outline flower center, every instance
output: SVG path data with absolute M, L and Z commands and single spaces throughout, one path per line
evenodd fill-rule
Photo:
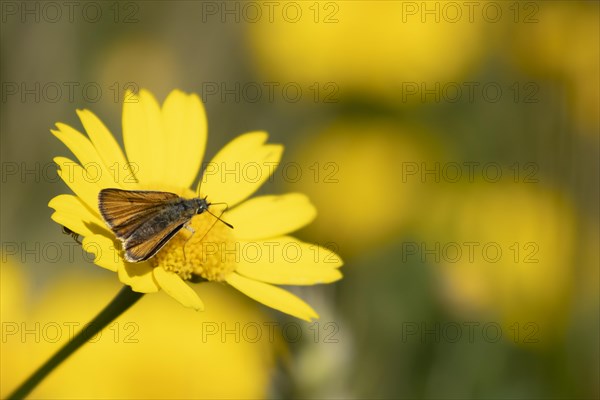
M 162 266 L 165 270 L 177 273 L 182 279 L 189 280 L 194 276 L 199 276 L 210 281 L 224 281 L 226 276 L 235 270 L 235 246 L 231 229 L 206 212 L 199 215 L 194 216 L 188 224 L 194 232 L 185 228 L 181 229 L 150 261 L 154 267 Z

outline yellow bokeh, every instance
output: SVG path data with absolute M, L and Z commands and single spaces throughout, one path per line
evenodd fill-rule
M 279 340 L 275 332 L 271 339 L 266 318 L 251 301 L 219 284 L 204 284 L 198 289 L 207 305 L 205 313 L 182 308 L 167 296 L 146 296 L 77 351 L 44 380 L 31 394 L 32 398 L 263 398 L 267 394 L 274 357 L 274 350 Z M 1 358 L 2 398 L 6 396 L 32 372 L 44 362 L 111 300 L 121 287 L 111 279 L 78 274 L 62 278 L 46 290 L 34 294 L 24 283 L 23 273 L 13 263 L 2 263 L 2 325 L 3 336 Z
M 507 53 L 512 55 L 513 62 L 542 78 L 555 78 L 566 82 L 573 115 L 584 132 L 598 134 L 600 125 L 600 96 L 598 92 L 600 85 L 600 40 L 599 29 L 600 9 L 597 2 L 568 2 L 552 1 L 539 3 L 539 10 L 535 23 L 523 24 L 512 24 L 514 40 L 505 42 Z
M 179 76 L 183 74 L 183 68 L 172 50 L 163 40 L 159 39 L 149 41 L 146 37 L 132 36 L 104 48 L 93 56 L 97 58 L 93 64 L 93 73 L 101 84 L 106 86 L 104 94 L 111 100 L 109 104 L 121 106 L 127 90 L 137 93 L 144 88 L 149 88 L 161 98 L 166 95 L 174 88 L 180 86 Z M 106 106 L 105 102 L 99 102 L 93 107 Z M 106 114 L 113 110 L 105 110 Z
M 310 232 L 323 241 L 334 240 L 342 253 L 355 253 L 383 246 L 400 232 L 402 228 L 414 221 L 427 196 L 427 187 L 418 179 L 405 179 L 403 169 L 408 165 L 420 165 L 425 161 L 434 159 L 435 146 L 430 142 L 428 134 L 421 129 L 397 124 L 386 120 L 341 120 L 323 129 L 320 134 L 300 145 L 292 156 L 301 165 L 309 166 L 304 178 L 291 186 L 296 190 L 306 193 L 315 204 L 319 212 L 318 218 L 309 226 Z
M 577 223 L 572 205 L 555 190 L 531 186 L 536 184 L 479 183 L 470 188 L 460 187 L 454 193 L 448 192 L 439 197 L 439 208 L 432 212 L 430 222 L 425 224 L 425 246 L 433 250 L 438 242 L 439 263 L 435 263 L 435 270 L 440 273 L 441 292 L 448 305 L 464 317 L 478 316 L 492 318 L 503 326 L 506 333 L 516 324 L 534 324 L 539 330 L 538 337 L 548 343 L 548 339 L 561 335 L 568 320 L 572 288 L 578 268 L 574 260 Z M 430 262 L 434 256 L 427 256 Z
M 484 51 L 483 23 L 469 23 L 467 17 L 453 23 L 441 16 L 448 2 L 436 2 L 429 5 L 423 2 L 371 1 L 338 1 L 334 2 L 299 2 L 302 17 L 297 20 L 285 16 L 288 6 L 295 2 L 281 2 L 279 11 L 283 16 L 276 13 L 274 19 L 263 18 L 256 23 L 248 24 L 249 43 L 255 55 L 256 64 L 263 75 L 277 82 L 298 82 L 308 91 L 316 84 L 335 83 L 341 95 L 355 92 L 388 96 L 400 98 L 403 83 L 426 83 L 445 82 L 459 79 L 476 64 Z M 437 13 L 427 14 L 424 8 L 437 8 Z

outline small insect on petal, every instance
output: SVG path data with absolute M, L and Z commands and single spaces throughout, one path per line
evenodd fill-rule
M 81 239 L 79 234 L 73 231 L 67 227 L 66 226 L 62 226 L 62 229 L 63 233 L 68 235 L 72 237 L 77 243 L 81 245 L 82 243 Z

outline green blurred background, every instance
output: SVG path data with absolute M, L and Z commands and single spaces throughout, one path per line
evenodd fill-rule
M 121 143 L 121 105 L 125 89 L 149 88 L 161 102 L 173 88 L 198 93 L 204 101 L 209 123 L 208 158 L 236 135 L 253 130 L 268 130 L 272 142 L 286 145 L 282 167 L 260 193 L 306 192 L 318 208 L 318 220 L 298 233 L 299 238 L 335 248 L 345 261 L 343 281 L 324 287 L 308 287 L 298 291 L 322 316 L 316 325 L 288 319 L 216 284 L 204 284 L 198 289 L 206 304 L 216 305 L 202 315 L 184 309 L 163 294 L 147 296 L 100 337 L 74 355 L 32 393 L 33 398 L 508 398 L 598 398 L 599 394 L 599 75 L 599 2 L 591 1 L 488 2 L 312 1 L 288 2 L 154 1 L 140 2 L 2 2 L 1 45 L 1 158 L 2 311 L 1 396 L 5 396 L 68 338 L 69 327 L 81 328 L 120 288 L 113 274 L 94 266 L 50 218 L 49 199 L 69 190 L 57 177 L 52 157 L 70 154 L 49 132 L 57 121 L 81 128 L 74 110 L 85 107 L 98 114 Z M 236 323 L 261 327 L 263 336 L 254 343 L 246 334 L 207 335 L 207 329 L 236 329 Z M 275 339 L 267 337 L 267 326 L 277 327 Z

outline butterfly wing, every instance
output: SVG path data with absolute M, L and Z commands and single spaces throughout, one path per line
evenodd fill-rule
M 184 211 L 181 206 L 182 199 L 178 195 L 166 192 L 150 191 L 132 191 L 117 189 L 103 189 L 99 195 L 99 208 L 101 215 L 118 238 L 122 241 L 125 252 L 125 259 L 130 262 L 139 262 L 147 260 L 153 256 L 187 223 L 193 214 Z
M 154 191 L 131 191 L 111 188 L 101 190 L 99 194 L 99 209 L 100 213 L 107 224 L 119 239 L 126 240 L 141 226 L 146 222 L 160 214 L 166 206 L 180 198 L 174 193 Z
M 154 256 L 184 225 L 187 219 L 182 219 L 178 221 L 174 221 L 165 228 L 145 236 L 136 232 L 127 240 L 125 241 L 123 245 L 125 252 L 125 259 L 130 262 L 139 262 L 144 261 Z

